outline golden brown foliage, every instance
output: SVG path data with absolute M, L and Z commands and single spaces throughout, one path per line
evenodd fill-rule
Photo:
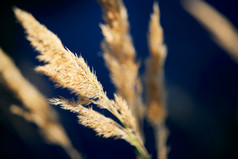
M 151 18 L 149 26 L 148 43 L 150 52 L 150 57 L 147 59 L 146 64 L 146 72 L 145 77 L 147 92 L 148 115 L 149 120 L 153 123 L 158 123 L 164 120 L 165 116 L 166 116 L 165 105 L 165 98 L 164 81 L 164 77 L 163 68 L 165 59 L 167 54 L 167 50 L 165 45 L 163 43 L 163 30 L 160 24 L 160 18 L 158 5 L 156 2 L 153 7 L 154 8 L 154 12 L 151 16 Z
M 61 125 L 57 120 L 55 112 L 51 109 L 44 96 L 29 82 L 23 77 L 19 70 L 15 65 L 11 59 L 4 53 L 2 49 L 0 49 L 0 75 L 7 86 L 19 99 L 23 103 L 25 107 L 28 111 L 18 106 L 12 106 L 11 109 L 12 112 L 19 115 L 23 117 L 27 120 L 34 123 L 38 126 L 44 137 L 47 142 L 58 145 L 65 149 L 65 150 L 71 157 L 77 159 L 81 158 L 81 156 L 73 147 L 66 133 Z
M 134 47 L 132 41 L 129 31 L 128 15 L 125 6 L 121 0 L 97 0 L 100 4 L 103 11 L 103 18 L 106 23 L 100 25 L 103 34 L 105 38 L 102 42 L 101 46 L 104 53 L 104 58 L 111 75 L 111 78 L 119 94 L 127 101 L 129 106 L 132 108 L 133 114 L 137 116 L 137 118 L 143 118 L 143 107 L 141 95 L 142 91 L 141 82 L 138 76 L 139 63 L 136 60 L 136 52 Z
M 54 105 L 61 105 L 61 109 L 62 108 L 66 110 L 70 110 L 71 112 L 78 113 L 79 123 L 83 125 L 91 128 L 95 130 L 98 134 L 99 135 L 101 135 L 106 138 L 112 137 L 125 139 L 126 140 L 128 141 L 128 135 L 122 130 L 125 128 L 123 128 L 117 123 L 113 120 L 95 111 L 91 108 L 86 108 L 83 106 L 79 104 L 76 104 L 76 102 L 70 101 L 66 99 L 62 98 L 61 99 L 57 98 L 55 98 L 50 100 L 50 102 Z
M 28 39 L 35 48 L 41 53 L 38 57 L 39 60 L 44 62 L 45 64 L 36 68 L 37 71 L 50 77 L 56 84 L 56 85 L 70 90 L 77 95 L 79 100 L 76 102 L 70 101 L 63 99 L 54 99 L 50 101 L 54 104 L 59 104 L 63 106 L 63 108 L 78 113 L 79 121 L 81 124 L 89 127 L 96 131 L 100 135 L 107 137 L 115 137 L 123 139 L 130 143 L 132 145 L 136 147 L 139 152 L 144 158 L 148 158 L 148 153 L 145 148 L 140 135 L 135 125 L 136 121 L 127 104 L 121 97 L 115 95 L 115 101 L 108 98 L 96 76 L 89 68 L 83 58 L 73 54 L 69 50 L 64 48 L 59 38 L 42 25 L 30 14 L 19 9 L 15 9 L 15 13 L 18 19 L 26 31 Z M 122 125 L 120 125 L 114 121 L 90 109 L 83 106 L 88 105 L 91 103 L 95 104 L 102 109 L 106 109 L 114 115 L 120 121 Z
M 101 43 L 101 47 L 103 51 L 103 57 L 110 72 L 111 79 L 116 88 L 116 92 L 113 99 L 109 99 L 97 77 L 87 64 L 83 57 L 73 53 L 68 49 L 64 47 L 60 39 L 43 25 L 38 22 L 31 14 L 17 8 L 13 9 L 17 18 L 22 25 L 32 46 L 41 53 L 37 57 L 39 61 L 43 62 L 43 65 L 36 67 L 36 71 L 46 75 L 55 82 L 56 86 L 68 89 L 76 95 L 77 100 L 69 100 L 62 97 L 49 100 L 52 105 L 60 105 L 62 109 L 68 110 L 77 114 L 79 123 L 94 130 L 97 134 L 106 138 L 112 137 L 118 139 L 122 139 L 137 148 L 139 154 L 138 158 L 150 158 L 150 157 L 144 145 L 143 130 L 142 124 L 145 117 L 146 116 L 154 131 L 157 149 L 157 155 L 159 159 L 167 159 L 169 150 L 166 143 L 169 134 L 165 122 L 167 117 L 166 102 L 166 94 L 164 82 L 164 65 L 167 54 L 167 48 L 164 43 L 163 29 L 160 23 L 160 13 L 158 4 L 154 3 L 149 25 L 148 40 L 149 56 L 146 60 L 146 65 L 143 82 L 141 81 L 139 73 L 140 64 L 136 58 L 136 51 L 130 33 L 130 27 L 126 8 L 121 0 L 98 0 L 103 12 L 103 18 L 106 23 L 100 25 L 104 38 Z M 64 132 L 62 127 L 58 123 L 43 96 L 28 82 L 22 77 L 19 71 L 8 58 L 0 51 L 0 71 L 4 80 L 9 87 L 18 97 L 29 110 L 29 112 L 17 106 L 11 106 L 11 111 L 38 125 L 48 141 L 60 145 L 72 156 L 77 154 Z M 238 61 L 238 33 L 236 28 L 223 16 L 213 8 L 206 3 L 200 0 L 183 0 L 184 7 L 187 11 L 201 22 L 212 34 L 218 44 L 232 56 L 234 60 Z M 114 120 L 94 110 L 93 105 L 110 112 L 116 119 Z M 145 102 L 142 97 L 143 89 L 142 84 L 145 88 Z
M 158 157 L 160 159 L 166 159 L 167 157 L 168 149 L 166 145 L 167 138 L 168 134 L 168 131 L 165 125 L 165 122 L 167 115 L 165 99 L 164 76 L 164 64 L 167 53 L 167 49 L 164 43 L 163 30 L 160 24 L 160 18 L 159 7 L 157 3 L 154 3 L 153 8 L 153 13 L 151 17 L 149 25 L 148 42 L 149 47 L 150 55 L 146 62 L 146 72 L 145 77 L 146 91 L 146 99 L 148 108 L 147 113 L 150 124 L 151 123 L 155 133 L 156 142 Z
M 238 31 L 228 19 L 213 7 L 204 1 L 202 0 L 183 0 L 182 2 L 184 9 L 200 22 L 212 35 L 215 42 L 228 53 L 229 53 L 232 58 L 237 62 L 238 62 Z

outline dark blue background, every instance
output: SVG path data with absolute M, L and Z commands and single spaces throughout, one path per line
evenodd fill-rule
M 236 151 L 237 147 L 238 101 L 238 65 L 230 58 L 228 54 L 213 42 L 209 33 L 192 17 L 184 11 L 179 0 L 160 0 L 161 22 L 164 29 L 165 41 L 168 48 L 168 54 L 165 65 L 166 86 L 168 95 L 167 99 L 169 116 L 167 122 L 170 133 L 168 144 L 170 148 L 169 159 L 187 159 L 238 158 Z M 115 89 L 110 81 L 107 70 L 101 55 L 100 43 L 103 38 L 99 25 L 102 21 L 100 8 L 96 0 L 48 0 L 35 1 L 23 0 L 15 1 L 1 2 L 0 27 L 0 45 L 14 60 L 26 78 L 32 82 L 48 98 L 60 95 L 67 97 L 71 97 L 68 91 L 60 89 L 54 89 L 53 84 L 45 77 L 34 72 L 33 68 L 39 64 L 35 58 L 38 53 L 31 47 L 25 37 L 22 27 L 17 23 L 12 11 L 12 7 L 16 6 L 33 14 L 38 21 L 45 25 L 61 39 L 64 45 L 73 52 L 81 54 L 96 72 L 99 80 L 111 98 Z M 46 145 L 34 129 L 36 125 L 31 125 L 30 132 L 25 131 L 18 133 L 16 127 L 12 126 L 9 118 L 16 118 L 21 121 L 19 128 L 28 126 L 24 119 L 5 113 L 1 116 L 0 151 L 0 158 L 68 158 L 59 147 Z M 60 109 L 54 108 L 59 112 L 62 123 L 65 127 L 75 147 L 89 159 L 101 158 L 105 159 L 118 158 L 135 158 L 134 148 L 125 142 L 120 140 L 106 139 L 96 136 L 93 131 L 78 124 L 76 115 Z M 131 32 L 139 60 L 144 60 L 148 55 L 147 41 L 146 37 L 150 15 L 152 11 L 153 0 L 124 1 L 128 10 Z M 238 21 L 236 0 L 206 0 L 227 17 L 238 28 Z M 152 128 L 145 122 L 146 146 L 155 159 L 155 153 Z M 0 105 L 8 105 L 3 99 L 13 95 L 2 86 Z M 144 69 L 144 63 L 142 63 L 141 73 Z M 20 137 L 25 135 L 30 137 Z

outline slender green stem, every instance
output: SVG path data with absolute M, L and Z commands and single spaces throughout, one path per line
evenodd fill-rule
M 147 151 L 142 142 L 140 142 L 140 141 L 132 131 L 131 133 L 131 130 L 127 128 L 126 129 L 126 130 L 128 133 L 133 143 L 140 155 L 143 159 L 149 159 L 150 157 L 149 153 Z

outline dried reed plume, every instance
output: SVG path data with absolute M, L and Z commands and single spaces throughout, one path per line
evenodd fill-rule
M 107 66 L 110 72 L 111 78 L 119 94 L 124 98 L 125 98 L 128 103 L 128 105 L 132 108 L 133 112 L 138 118 L 143 119 L 143 107 L 141 95 L 142 91 L 141 82 L 138 77 L 138 70 L 140 65 L 136 60 L 136 52 L 134 47 L 132 41 L 129 31 L 129 27 L 127 11 L 122 1 L 120 0 L 98 0 L 99 4 L 100 4 L 103 11 L 103 18 L 106 23 L 100 25 L 103 34 L 105 38 L 102 42 L 101 46 L 104 53 L 104 59 Z
M 164 63 L 167 53 L 167 49 L 164 43 L 163 34 L 163 30 L 160 24 L 160 18 L 159 7 L 157 3 L 154 3 L 153 8 L 153 13 L 151 17 L 149 25 L 148 42 L 149 47 L 150 55 L 146 62 L 146 70 L 145 79 L 147 91 L 146 94 L 147 96 L 146 103 L 148 106 L 147 114 L 149 120 L 153 127 L 157 144 L 157 151 L 159 159 L 166 159 L 168 151 L 166 146 L 167 136 L 167 129 L 165 126 L 165 121 L 167 116 L 165 100 L 164 77 L 164 68 L 163 70 Z
M 157 123 L 163 121 L 166 116 L 165 104 L 165 100 L 164 79 L 164 72 L 163 68 L 165 59 L 167 54 L 167 50 L 165 45 L 163 43 L 163 30 L 161 26 L 159 20 L 160 22 L 159 8 L 157 3 L 154 3 L 154 11 L 151 17 L 149 25 L 148 42 L 149 47 L 150 55 L 146 62 L 146 79 L 145 77 L 147 91 L 148 113 L 148 117 L 151 122 L 156 124 Z
M 126 140 L 127 142 L 136 147 L 138 151 L 143 158 L 148 158 L 149 156 L 147 151 L 144 146 L 142 139 L 135 124 L 135 119 L 136 120 L 126 102 L 120 96 L 122 95 L 115 95 L 115 100 L 111 100 L 108 98 L 96 76 L 90 69 L 82 57 L 73 54 L 67 49 L 65 49 L 60 40 L 56 35 L 49 31 L 46 27 L 42 25 L 30 14 L 19 9 L 15 9 L 15 13 L 18 19 L 26 31 L 28 40 L 30 41 L 32 46 L 41 53 L 37 58 L 45 64 L 36 68 L 37 71 L 50 77 L 56 84 L 56 85 L 70 90 L 77 95 L 78 99 L 77 101 L 69 101 L 63 98 L 56 98 L 51 100 L 52 104 L 60 104 L 65 109 L 70 110 L 73 112 L 78 113 L 79 121 L 82 125 L 90 127 L 100 135 L 107 137 L 114 137 Z M 87 107 L 85 107 L 92 103 L 96 105 L 100 108 L 106 109 L 114 115 L 120 122 L 120 125 L 114 121 Z
M 23 77 L 19 70 L 12 61 L 0 47 L 0 76 L 2 77 L 3 81 L 8 87 L 18 98 L 24 105 L 27 110 L 24 109 L 15 105 L 10 108 L 12 112 L 19 115 L 23 117 L 27 120 L 34 123 L 38 126 L 40 131 L 42 132 L 43 136 L 48 143 L 55 144 L 61 146 L 69 154 L 71 158 L 76 159 L 80 159 L 81 155 L 74 149 L 66 133 L 61 125 L 57 120 L 55 112 L 51 109 L 47 102 L 45 97 L 29 82 Z
M 86 108 L 80 104 L 78 104 L 75 102 L 62 98 L 53 98 L 55 99 L 51 99 L 50 102 L 55 105 L 61 105 L 62 109 L 69 110 L 72 112 L 77 113 L 78 113 L 79 123 L 85 126 L 89 127 L 93 129 L 100 135 L 106 138 L 113 137 L 117 138 L 121 138 L 125 140 L 126 140 L 130 137 L 123 131 L 124 128 L 113 120 L 107 117 L 106 117 L 95 111 L 91 108 Z
M 205 26 L 206 28 L 213 36 L 214 41 L 228 53 L 229 53 L 233 60 L 237 61 L 238 63 L 238 31 L 227 18 L 220 13 L 214 8 L 212 6 L 201 0 L 183 0 L 182 3 L 185 10 L 198 20 L 201 24 Z

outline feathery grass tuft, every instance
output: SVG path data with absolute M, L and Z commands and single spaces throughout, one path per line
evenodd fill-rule
M 140 65 L 136 60 L 136 52 L 129 31 L 129 25 L 127 11 L 122 1 L 120 0 L 98 0 L 99 3 L 103 11 L 103 18 L 106 24 L 101 24 L 100 26 L 105 39 L 102 41 L 101 46 L 104 53 L 104 58 L 106 65 L 109 69 L 111 78 L 120 96 L 121 96 L 126 100 L 128 104 L 132 109 L 134 115 L 136 115 L 136 118 L 141 119 L 143 118 L 143 114 L 142 92 L 141 82 L 139 78 L 138 72 Z
M 153 8 L 153 14 L 152 12 L 149 25 L 148 42 L 150 54 L 149 58 L 146 61 L 146 71 L 145 75 L 146 93 L 146 103 L 148 107 L 147 113 L 149 122 L 150 122 L 154 130 L 155 134 L 158 157 L 160 159 L 167 159 L 168 149 L 166 145 L 168 131 L 165 125 L 165 122 L 167 115 L 165 98 L 164 77 L 164 64 L 167 53 L 167 48 L 164 44 L 163 30 L 160 24 L 160 16 L 158 3 L 154 3 Z
M 164 78 L 164 73 L 163 71 L 164 63 L 167 53 L 167 49 L 163 42 L 163 30 L 160 24 L 160 19 L 159 8 L 157 3 L 154 3 L 154 11 L 151 17 L 149 25 L 148 42 L 150 54 L 149 58 L 146 61 L 146 72 L 145 77 L 147 92 L 148 116 L 149 120 L 153 123 L 157 123 L 164 120 L 165 116 L 166 116 L 165 105 L 165 99 Z
M 41 53 L 38 57 L 39 60 L 45 63 L 45 64 L 36 68 L 37 71 L 50 77 L 56 84 L 56 85 L 70 90 L 77 95 L 79 100 L 76 102 L 67 100 L 62 98 L 60 99 L 51 99 L 52 104 L 59 104 L 64 108 L 72 111 L 78 114 L 79 122 L 83 125 L 91 128 L 104 137 L 116 137 L 125 140 L 137 148 L 138 151 L 143 158 L 148 158 L 149 156 L 147 151 L 144 146 L 142 138 L 136 129 L 134 117 L 126 102 L 118 96 L 115 96 L 115 101 L 108 98 L 96 76 L 90 69 L 82 57 L 79 57 L 71 52 L 63 46 L 59 38 L 36 20 L 31 14 L 19 9 L 14 9 L 16 16 L 26 31 L 27 35 L 27 39 L 31 42 L 32 46 Z M 106 109 L 114 115 L 120 121 L 122 125 L 120 125 L 114 121 L 89 108 L 83 107 L 90 104 L 96 104 L 99 108 Z
M 60 105 L 62 109 L 69 110 L 72 112 L 76 113 L 78 114 L 79 122 L 79 123 L 83 125 L 91 128 L 97 132 L 97 134 L 102 136 L 106 138 L 113 137 L 117 138 L 121 138 L 127 141 L 129 141 L 129 137 L 128 136 L 123 130 L 125 128 L 123 128 L 117 123 L 113 120 L 93 110 L 91 106 L 91 108 L 86 108 L 83 106 L 72 101 L 62 98 L 54 98 L 50 100 L 50 103 L 54 105 Z
M 13 113 L 23 117 L 28 121 L 35 123 L 39 128 L 43 135 L 43 136 L 48 143 L 59 145 L 61 147 L 68 153 L 70 157 L 74 159 L 78 159 L 82 158 L 78 151 L 73 147 L 71 142 L 62 126 L 59 122 L 56 116 L 56 112 L 51 109 L 44 96 L 29 82 L 23 77 L 19 69 L 15 65 L 12 60 L 8 57 L 0 47 L 0 76 L 2 77 L 3 81 L 12 92 L 13 92 L 29 111 L 26 110 L 18 106 L 14 105 L 10 108 Z

